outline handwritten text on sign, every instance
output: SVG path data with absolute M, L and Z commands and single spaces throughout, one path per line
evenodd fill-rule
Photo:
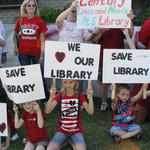
M 44 90 L 43 85 L 41 73 L 40 66 L 39 64 L 37 65 L 24 66 L 18 67 L 4 68 L 0 69 L 0 74 L 2 82 L 7 93 L 9 98 L 16 103 L 22 103 L 28 101 L 37 100 L 45 98 Z
M 72 43 L 51 41 L 46 41 L 45 50 L 45 62 L 44 75 L 45 77 L 56 78 L 72 79 L 91 80 L 96 80 L 98 75 L 98 68 L 99 60 L 100 46 L 95 44 L 94 44 Z
M 131 0 L 80 0 L 79 5 L 80 6 L 77 12 L 77 24 L 78 28 L 92 28 L 96 26 L 96 27 L 105 28 L 130 28 L 130 20 L 127 16 L 131 9 Z
M 1 116 L 0 119 L 0 136 L 8 136 L 8 132 L 7 119 L 7 109 L 6 105 L 8 104 L 5 103 L 0 103 Z
M 103 83 L 150 83 L 150 62 L 149 64 L 150 56 L 150 51 L 144 50 L 132 50 L 110 49 L 106 49 L 104 50 L 103 63 Z

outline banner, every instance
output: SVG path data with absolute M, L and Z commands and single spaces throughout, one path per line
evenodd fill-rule
M 16 103 L 18 103 L 17 104 L 35 100 L 37 100 L 45 98 L 45 96 L 43 84 L 41 72 L 39 63 L 35 65 L 31 65 L 15 67 L 5 68 L 1 68 L 0 71 L 0 76 L 4 87 L 9 98 L 10 99 Z
M 128 17 L 127 14 L 130 13 L 131 7 L 131 0 L 79 0 L 79 7 L 77 11 L 77 28 L 91 29 L 95 27 L 106 28 L 130 28 L 131 21 Z
M 6 103 L 0 103 L 1 116 L 0 119 L 0 136 L 8 136 L 8 130 L 7 117 L 7 110 Z
M 146 50 L 139 50 L 132 49 L 134 50 L 122 49 L 104 49 L 103 62 L 103 83 L 150 83 L 150 51 Z
M 73 43 L 50 41 L 46 41 L 45 46 L 45 52 L 44 77 L 49 78 L 69 79 L 86 80 L 97 80 L 98 74 L 99 59 L 100 49 L 100 45 L 93 44 L 77 43 Z

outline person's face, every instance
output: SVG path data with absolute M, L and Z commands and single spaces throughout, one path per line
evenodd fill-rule
M 74 89 L 76 82 L 77 81 L 73 80 L 64 79 L 63 82 L 63 87 L 67 90 L 74 90 Z
M 119 93 L 117 95 L 123 103 L 124 102 L 125 102 L 129 99 L 130 95 L 130 91 L 126 89 L 121 89 Z
M 30 1 L 26 4 L 26 8 L 27 14 L 34 14 L 35 12 L 36 7 L 35 2 L 31 0 L 32 1 Z
M 69 17 L 72 21 L 76 21 L 77 14 L 76 16 L 77 13 L 75 8 L 74 10 L 71 11 L 69 15 Z
M 33 111 L 33 102 L 27 102 L 23 104 L 23 107 L 26 112 L 32 113 Z

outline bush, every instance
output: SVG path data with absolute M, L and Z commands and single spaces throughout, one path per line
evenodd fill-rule
M 55 23 L 57 16 L 63 11 L 60 9 L 48 8 L 44 8 L 40 10 L 40 18 L 42 18 L 45 22 L 46 23 Z
M 142 26 L 143 25 L 145 20 L 150 17 L 150 7 L 148 7 L 145 12 L 144 14 L 138 16 L 133 20 L 135 21 L 133 21 L 135 26 Z

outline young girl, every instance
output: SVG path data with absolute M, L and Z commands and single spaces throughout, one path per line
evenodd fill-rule
M 15 113 L 15 127 L 17 128 L 21 127 L 23 123 L 25 123 L 27 135 L 27 143 L 24 150 L 45 150 L 45 146 L 46 146 L 49 139 L 48 140 L 48 135 L 45 126 L 45 117 L 44 112 L 40 109 L 39 104 L 35 101 L 30 101 L 32 102 L 27 102 L 22 104 L 24 111 L 22 115 L 21 119 L 18 119 L 18 108 L 16 104 L 13 107 L 13 109 Z
M 120 143 L 121 140 L 127 139 L 131 137 L 135 136 L 139 137 L 140 136 L 141 128 L 139 125 L 134 124 L 133 106 L 131 105 L 135 102 L 142 96 L 143 88 L 144 86 L 146 87 L 147 85 L 143 85 L 141 89 L 138 94 L 133 97 L 130 97 L 130 87 L 126 84 L 118 84 L 116 90 L 116 98 L 114 102 L 115 103 L 114 105 L 113 120 L 111 124 L 112 126 L 110 130 L 111 135 L 113 136 L 116 143 Z
M 93 114 L 94 110 L 93 99 L 92 95 L 93 93 L 92 88 L 88 88 L 87 90 L 88 100 L 89 98 L 89 103 L 87 103 L 85 98 L 83 94 L 78 93 L 78 82 L 77 80 L 63 79 L 62 82 L 62 92 L 58 94 L 55 97 L 56 89 L 57 88 L 52 87 L 50 91 L 50 97 L 45 110 L 46 113 L 50 113 L 56 106 L 58 103 L 59 105 L 59 118 L 57 130 L 54 137 L 53 138 L 50 142 L 48 146 L 47 150 L 55 150 L 60 148 L 60 147 L 64 142 L 64 141 L 68 139 L 73 143 L 74 149 L 78 150 L 80 149 L 84 150 L 87 148 L 86 147 L 82 132 L 81 119 L 81 104 L 89 114 Z

